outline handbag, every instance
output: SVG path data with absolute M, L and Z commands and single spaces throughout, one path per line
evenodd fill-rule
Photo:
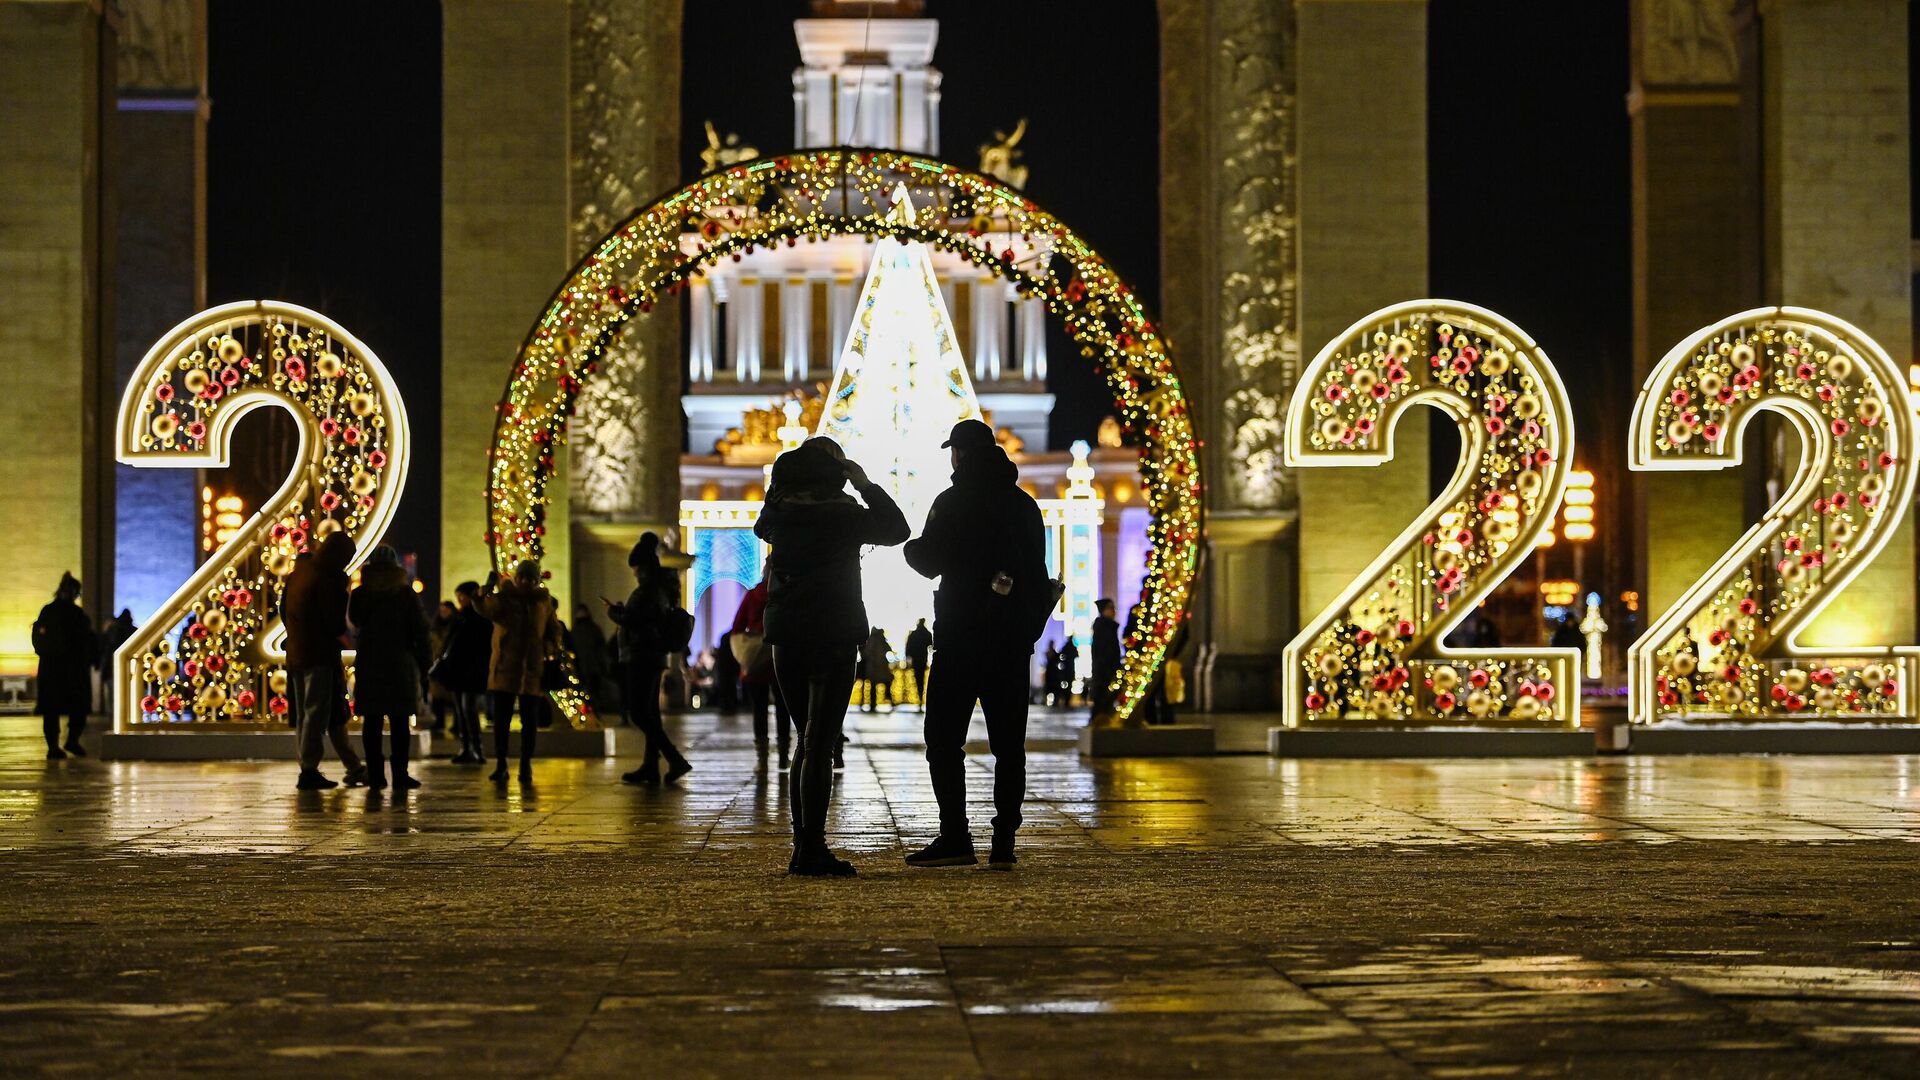
M 764 677 L 772 667 L 771 651 L 766 645 L 763 633 L 740 631 L 729 636 L 729 647 L 742 672 L 743 677 L 756 678 Z

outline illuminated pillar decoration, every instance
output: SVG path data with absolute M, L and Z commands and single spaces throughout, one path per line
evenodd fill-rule
M 1745 312 L 1704 328 L 1674 347 L 1652 371 L 1635 407 L 1631 426 L 1632 469 L 1650 471 L 1721 470 L 1742 466 L 1741 432 L 1758 414 L 1769 410 L 1784 416 L 1798 435 L 1802 458 L 1776 504 L 1629 647 L 1629 711 L 1631 722 L 1911 718 L 1909 694 L 1920 649 L 1855 640 L 1844 647 L 1802 647 L 1798 635 L 1885 546 L 1913 502 L 1916 475 L 1908 456 L 1915 420 L 1904 399 L 1905 374 L 1872 339 L 1851 324 L 1820 311 L 1772 306 Z
M 982 417 L 926 244 L 883 237 L 878 243 L 814 433 L 832 438 L 894 498 L 913 533 L 920 533 L 934 498 L 950 484 L 950 453 L 940 446 L 955 422 Z M 907 567 L 900 546 L 870 550 L 860 562 L 868 620 L 901 641 L 919 619 L 932 616 L 933 583 Z M 912 224 L 914 207 L 906 186 L 897 184 L 888 216 L 897 224 Z
M 330 319 L 308 309 L 276 301 L 248 301 L 211 308 L 180 324 L 152 346 L 123 394 L 116 427 L 118 460 L 142 468 L 226 468 L 233 430 L 242 417 L 259 408 L 279 406 L 293 415 L 300 434 L 299 466 L 255 514 L 229 526 L 224 498 L 212 500 L 214 526 L 235 531 L 114 655 L 112 677 L 119 679 L 113 722 L 118 733 L 221 728 L 285 730 L 288 704 L 279 611 L 282 588 L 297 559 L 329 534 L 343 530 L 356 541 L 355 565 L 379 542 L 399 501 L 408 467 L 409 434 L 404 406 L 384 366 L 370 350 Z
M 1611 629 L 1601 611 L 1600 595 L 1596 592 L 1587 594 L 1586 610 L 1578 628 L 1584 637 L 1586 644 L 1584 660 L 1584 677 L 1589 681 L 1598 682 L 1604 678 L 1604 636 Z
M 744 162 L 706 176 L 629 216 L 585 254 L 528 332 L 502 399 L 489 466 L 487 539 L 497 568 L 543 552 L 555 457 L 580 388 L 629 320 L 671 302 L 710 265 L 747 250 L 844 234 L 913 241 L 948 250 L 996 277 L 1058 318 L 1080 354 L 1104 372 L 1122 424 L 1142 442 L 1140 494 L 1152 515 L 1142 594 L 1145 615 L 1127 644 L 1115 710 L 1122 721 L 1137 706 L 1187 613 L 1201 530 L 1201 476 L 1188 402 L 1169 347 L 1130 287 L 1074 232 L 1014 188 L 943 162 L 889 150 L 818 149 Z M 1044 249 L 1022 257 L 993 240 L 1011 234 L 1049 238 Z M 554 699 L 575 724 L 587 717 L 584 696 L 570 689 L 555 692 Z M 915 207 L 890 217 L 891 193 L 903 182 L 913 191 Z M 704 227 L 699 242 L 682 246 L 682 237 Z
M 1057 617 L 1061 618 L 1069 635 L 1084 655 L 1091 647 L 1091 630 L 1100 588 L 1100 536 L 1104 513 L 1104 500 L 1093 490 L 1092 481 L 1095 474 L 1089 462 L 1090 447 L 1085 440 L 1077 440 L 1071 445 L 1072 463 L 1066 473 L 1068 485 L 1063 504 L 1060 570 L 1066 587 Z
M 1486 724 L 1579 726 L 1578 650 L 1548 648 L 1451 650 L 1443 639 L 1532 552 L 1559 509 L 1574 441 L 1571 412 L 1560 379 L 1544 352 L 1523 332 L 1492 311 L 1452 301 L 1419 299 L 1367 315 L 1319 351 L 1298 382 L 1288 413 L 1285 456 L 1289 468 L 1378 465 L 1392 459 L 1394 427 L 1417 405 L 1430 404 L 1457 422 L 1463 449 L 1461 461 L 1444 492 L 1325 609 L 1306 624 L 1284 651 L 1285 724 Z

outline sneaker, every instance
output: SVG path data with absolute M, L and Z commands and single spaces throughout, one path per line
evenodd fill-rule
M 530 762 L 522 762 L 519 767 L 518 772 L 518 781 L 524 785 L 533 783 L 533 772 Z
M 660 780 L 657 771 L 641 768 L 622 774 L 621 780 L 625 783 L 645 787 L 659 787 Z
M 943 867 L 977 865 L 978 861 L 971 836 L 950 838 L 943 834 L 923 849 L 907 856 L 904 861 L 911 867 Z
M 400 774 L 394 778 L 393 784 L 396 789 L 407 790 L 416 790 L 421 787 L 421 781 L 417 778 L 407 774 Z
M 474 755 L 470 749 L 462 749 L 460 752 L 454 755 L 449 759 L 451 763 L 460 765 L 477 764 L 479 759 Z
M 489 776 L 489 780 L 496 784 L 504 785 L 508 779 L 509 773 L 503 761 L 494 770 Z
M 327 778 L 316 770 L 311 771 L 302 771 L 296 784 L 297 790 L 326 790 L 335 788 L 339 785 L 334 781 Z
M 65 743 L 64 749 L 67 754 L 78 757 L 86 757 L 87 753 L 81 744 L 76 741 Z
M 346 787 L 356 787 L 365 785 L 368 780 L 368 771 L 366 766 L 363 764 L 347 770 L 342 782 Z
M 662 782 L 670 786 L 692 771 L 693 766 L 683 759 L 670 765 L 666 771 Z
M 796 876 L 825 877 L 848 877 L 857 876 L 857 869 L 850 863 L 833 855 L 825 846 L 796 853 L 796 857 L 790 864 L 789 873 Z
M 366 779 L 366 787 L 371 791 L 378 791 L 386 788 L 387 782 L 383 771 L 370 773 Z
M 47 760 L 64 760 L 68 756 L 64 751 L 57 747 L 50 747 L 47 751 L 46 756 Z
M 1003 844 L 997 841 L 992 846 L 988 861 L 983 868 L 992 871 L 1012 871 L 1017 861 L 1011 842 Z

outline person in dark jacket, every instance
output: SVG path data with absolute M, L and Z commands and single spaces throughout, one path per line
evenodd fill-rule
M 434 660 L 446 653 L 457 609 L 453 602 L 444 600 L 434 605 L 433 614 L 428 620 L 429 634 L 429 661 L 421 668 L 424 677 Z M 431 709 L 432 723 L 429 729 L 436 740 L 449 730 L 449 718 L 453 711 L 453 696 L 443 682 L 423 677 L 422 693 Z
M 730 634 L 729 650 L 744 654 L 745 658 L 739 665 L 752 717 L 759 767 L 763 772 L 769 744 L 768 715 L 771 705 L 778 727 L 777 738 L 779 767 L 783 770 L 789 766 L 791 716 L 774 674 L 771 648 L 765 643 L 765 614 L 768 601 L 768 585 L 764 578 L 744 595 L 735 615 Z
M 622 695 L 630 723 L 642 730 L 647 742 L 642 766 L 622 775 L 623 782 L 651 788 L 662 783 L 658 764 L 663 757 L 668 763 L 664 783 L 674 784 L 693 769 L 666 732 L 660 706 L 661 684 L 669 662 L 664 634 L 666 616 L 676 605 L 681 593 L 677 575 L 663 566 L 659 554 L 659 537 L 653 532 L 644 533 L 628 555 L 637 584 L 624 603 L 605 601 L 610 619 L 616 625 L 624 679 Z
M 455 731 L 462 749 L 451 759 L 454 764 L 486 764 L 480 722 L 486 698 L 493 636 L 492 623 L 477 610 L 480 583 L 468 580 L 456 586 L 456 610 L 449 627 L 437 677 L 453 698 Z
M 889 655 L 891 648 L 883 630 L 878 627 L 873 627 L 862 647 L 860 658 L 861 675 L 865 685 L 864 711 L 874 712 L 882 695 L 892 705 L 892 671 Z
M 909 633 L 904 644 L 904 653 L 911 667 L 915 686 L 915 700 L 924 708 L 926 697 L 926 678 L 933 638 L 925 619 L 920 619 Z
M 1056 699 L 1056 704 L 1063 707 L 1071 705 L 1074 692 L 1074 685 L 1077 679 L 1077 663 L 1079 656 L 1079 649 L 1072 637 L 1068 635 L 1060 650 L 1060 677 Z
M 386 786 L 385 764 L 381 750 L 383 725 L 391 728 L 392 786 L 399 792 L 421 786 L 407 771 L 411 734 L 409 720 L 419 708 L 421 674 L 428 657 L 429 630 L 397 551 L 388 545 L 377 545 L 362 568 L 359 585 L 350 594 L 347 617 L 354 631 L 356 649 L 353 704 L 356 713 L 361 717 L 369 787 L 377 790 Z
M 39 659 L 37 673 L 37 710 L 42 718 L 48 760 L 60 760 L 69 754 L 85 756 L 80 741 L 93 700 L 91 673 L 99 658 L 99 641 L 92 628 L 91 620 L 80 606 L 81 583 L 68 572 L 61 577 L 52 601 L 42 608 L 32 626 L 32 644 Z M 59 738 L 59 720 L 64 716 L 68 720 L 64 751 Z
M 113 658 L 120 646 L 130 639 L 136 628 L 129 609 L 123 608 L 119 614 L 104 627 L 101 635 L 98 666 L 101 672 L 102 713 L 107 717 L 109 725 L 113 722 L 114 697 L 119 677 L 118 672 L 113 664 Z
M 543 681 L 546 661 L 561 645 L 560 630 L 554 598 L 541 583 L 542 571 L 537 561 L 524 560 L 517 564 L 512 578 L 503 581 L 497 571 L 491 571 L 476 600 L 476 609 L 494 625 L 487 683 L 497 762 L 490 779 L 497 784 L 506 783 L 509 727 L 516 702 L 519 708 L 521 729 L 519 782 L 530 785 L 539 724 L 548 707 Z
M 300 556 L 286 582 L 281 610 L 286 633 L 286 665 L 298 730 L 300 775 L 296 786 L 303 790 L 329 789 L 338 786 L 319 772 L 324 742 L 330 740 L 346 771 L 345 782 L 350 787 L 363 783 L 367 773 L 349 738 L 345 672 L 342 662 L 342 640 L 346 632 L 349 582 L 347 571 L 356 550 L 353 540 L 343 531 L 334 531 L 321 541 L 317 550 Z
M 851 876 L 855 868 L 830 852 L 824 837 L 835 756 L 856 673 L 857 653 L 869 634 L 860 578 L 860 550 L 867 545 L 894 546 L 909 536 L 908 525 L 894 501 L 829 439 L 816 437 L 775 459 L 767 501 L 755 526 L 755 534 L 770 544 L 765 641 L 773 647 L 775 673 L 799 732 L 791 785 L 795 846 L 788 872 L 808 876 Z M 849 482 L 859 494 L 859 501 L 844 492 Z
M 569 629 L 576 671 L 582 687 L 596 713 L 600 713 L 607 702 L 606 688 L 608 643 L 606 634 L 594 619 L 590 607 L 584 603 L 575 605 L 574 620 Z
M 955 425 L 947 441 L 954 467 L 952 486 L 933 501 L 922 535 L 905 545 L 905 560 L 918 574 L 940 580 L 935 596 L 934 655 L 924 722 L 929 768 L 941 819 L 940 836 L 906 860 L 912 866 L 973 865 L 977 861 L 966 815 L 964 743 L 976 701 L 984 713 L 995 766 L 994 793 L 996 812 L 989 867 L 1011 870 L 1025 784 L 1025 739 L 1033 646 L 1042 634 L 1056 598 L 1046 565 L 1044 525 L 1036 501 L 1017 486 L 1018 471 L 984 422 L 968 419 Z
M 1097 616 L 1092 625 L 1091 662 L 1087 696 L 1091 705 L 1091 716 L 1096 719 L 1111 713 L 1113 700 L 1112 683 L 1117 676 L 1121 662 L 1121 650 L 1116 602 L 1110 598 L 1102 598 L 1096 604 Z

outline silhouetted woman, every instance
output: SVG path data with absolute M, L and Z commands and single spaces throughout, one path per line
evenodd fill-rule
M 851 696 L 858 652 L 869 633 L 861 591 L 860 554 L 865 545 L 894 546 L 908 539 L 908 524 L 890 497 L 828 439 L 814 437 L 776 460 L 766 504 L 755 526 L 756 535 L 770 543 L 765 641 L 773 647 L 776 676 L 799 731 L 792 782 L 795 849 L 789 872 L 809 876 L 850 876 L 854 866 L 834 856 L 825 843 L 824 832 L 833 772 L 833 758 Z M 844 492 L 849 481 L 860 495 L 859 501 Z
M 538 724 L 547 707 L 542 683 L 546 660 L 561 643 L 554 599 L 542 584 L 540 564 L 528 559 L 517 564 L 512 578 L 503 582 L 497 572 L 491 572 L 476 601 L 477 608 L 493 625 L 492 652 L 487 685 L 490 699 L 488 713 L 493 725 L 497 764 L 489 779 L 500 784 L 506 783 L 509 727 L 516 702 L 519 706 L 521 729 L 519 781 L 530 784 Z
M 670 660 L 666 620 L 681 593 L 677 576 L 660 562 L 658 534 L 644 532 L 628 556 L 637 585 L 623 604 L 606 601 L 609 617 L 617 628 L 617 644 L 624 674 L 623 698 L 631 723 L 645 734 L 645 754 L 641 767 L 621 775 L 624 782 L 645 787 L 660 785 L 659 761 L 667 761 L 665 782 L 672 785 L 693 769 L 664 729 L 660 705 L 661 685 Z
M 370 788 L 381 789 L 387 784 L 381 744 L 383 726 L 391 729 L 392 783 L 397 792 L 417 788 L 420 783 L 408 771 L 411 734 L 409 718 L 416 713 L 421 697 L 421 674 L 428 659 L 429 629 L 397 551 L 386 544 L 375 547 L 361 569 L 360 583 L 350 594 L 347 617 L 355 635 L 354 708 L 363 721 L 363 741 Z
M 90 620 L 78 603 L 82 585 L 68 573 L 63 575 L 52 601 L 42 608 L 32 627 L 32 644 L 38 657 L 37 698 L 49 760 L 61 759 L 70 754 L 85 756 L 80 741 L 92 703 L 91 671 L 98 661 L 99 644 Z M 67 717 L 67 734 L 63 751 L 59 736 L 59 719 Z

